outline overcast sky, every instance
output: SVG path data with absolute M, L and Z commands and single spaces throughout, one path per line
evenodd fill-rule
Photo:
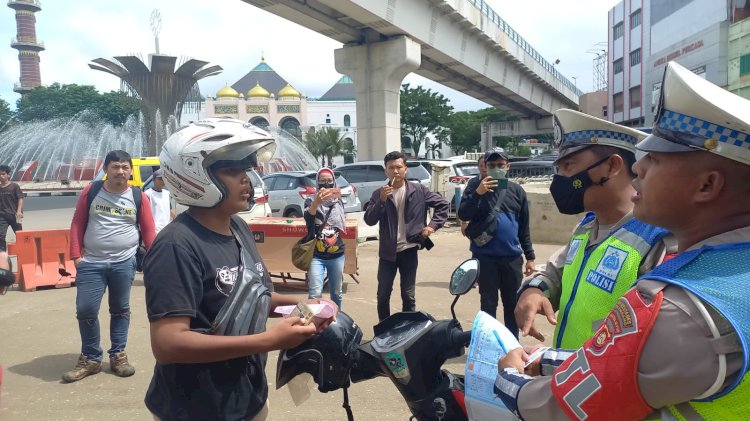
M 298 25 L 262 11 L 239 0 L 132 0 L 124 1 L 102 0 L 42 0 L 42 11 L 36 14 L 38 39 L 44 42 L 46 50 L 41 53 L 41 73 L 43 85 L 58 82 L 94 85 L 101 92 L 119 89 L 119 80 L 111 75 L 89 69 L 87 65 L 92 59 L 137 53 L 145 57 L 154 51 L 154 40 L 148 23 L 153 9 L 159 9 L 162 19 L 160 50 L 162 54 L 193 57 L 224 67 L 224 73 L 199 81 L 200 92 L 213 94 L 226 83 L 232 84 L 253 68 L 264 54 L 268 64 L 303 94 L 318 98 L 341 77 L 334 68 L 334 49 L 340 48 L 341 44 Z M 590 91 L 593 85 L 592 64 L 593 55 L 588 50 L 606 48 L 607 30 L 607 11 L 615 4 L 616 0 L 486 0 L 488 4 L 550 62 L 560 59 L 559 70 L 568 77 L 577 77 L 576 84 L 584 91 Z M 0 12 L 0 41 L 7 43 L 0 46 L 0 96 L 14 107 L 19 95 L 13 92 L 13 83 L 19 81 L 18 53 L 8 45 L 16 35 L 15 12 L 3 3 Z M 485 107 L 484 103 L 415 75 L 411 75 L 404 81 L 436 90 L 447 96 L 456 110 L 473 110 Z

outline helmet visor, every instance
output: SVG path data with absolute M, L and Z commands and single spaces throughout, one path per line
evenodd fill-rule
M 210 168 L 215 169 L 220 168 L 241 166 L 244 168 L 257 167 L 259 162 L 264 162 L 271 159 L 276 149 L 276 145 L 274 139 L 265 139 L 267 140 L 241 142 L 233 143 L 220 148 L 213 151 L 204 159 L 203 164 L 206 169 Z

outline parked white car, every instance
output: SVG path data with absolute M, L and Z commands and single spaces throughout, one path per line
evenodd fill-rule
M 470 160 L 462 158 L 456 158 L 452 159 L 435 159 L 431 160 L 421 159 L 413 161 L 420 163 L 431 175 L 433 171 L 433 165 L 445 166 L 449 167 L 448 186 L 446 193 L 446 200 L 448 200 L 451 206 L 451 210 L 455 210 L 455 201 L 454 195 L 456 187 L 465 186 L 471 178 L 479 174 L 478 164 L 476 160 Z
M 268 202 L 268 191 L 261 177 L 256 171 L 251 169 L 247 172 L 254 189 L 254 197 L 248 201 L 248 209 L 237 214 L 244 220 L 247 221 L 254 217 L 267 217 L 271 216 L 271 209 Z M 173 202 L 172 206 L 177 214 L 187 210 L 186 206 Z M 153 185 L 152 177 L 149 177 L 147 181 L 144 183 L 143 190 L 151 189 Z
M 262 178 L 268 187 L 270 208 L 273 216 L 294 217 L 302 217 L 304 209 L 304 203 L 307 198 L 312 198 L 316 193 L 316 172 L 290 171 L 272 173 Z M 341 190 L 341 196 L 345 212 L 361 212 L 362 205 L 357 194 L 357 189 L 346 180 L 338 171 L 334 170 L 337 185 Z

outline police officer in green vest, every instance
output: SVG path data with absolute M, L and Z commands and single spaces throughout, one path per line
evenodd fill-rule
M 641 220 L 670 229 L 677 241 L 678 255 L 641 277 L 635 286 L 620 299 L 597 332 L 581 348 L 570 352 L 553 348 L 544 353 L 540 364 L 532 364 L 530 374 L 542 374 L 539 378 L 521 374 L 526 357 L 522 349 L 512 351 L 500 361 L 496 387 L 503 402 L 523 419 L 561 420 L 566 419 L 613 420 L 661 419 L 666 420 L 750 420 L 750 294 L 750 102 L 713 84 L 672 61 L 667 66 L 662 84 L 662 93 L 652 134 L 637 146 L 648 154 L 634 165 L 634 215 Z
M 529 334 L 541 341 L 545 338 L 533 325 L 535 314 L 543 314 L 556 328 L 552 346 L 560 348 L 577 348 L 593 334 L 619 298 L 631 287 L 638 276 L 648 271 L 662 260 L 666 249 L 664 241 L 667 232 L 633 218 L 631 198 L 634 192 L 631 182 L 634 177 L 631 167 L 635 160 L 635 144 L 646 137 L 645 133 L 568 109 L 561 109 L 554 113 L 555 139 L 561 149 L 557 161 L 558 171 L 549 189 L 560 212 L 564 214 L 575 214 L 588 211 L 574 231 L 570 242 L 551 256 L 544 270 L 523 283 L 515 311 L 516 319 L 524 337 Z

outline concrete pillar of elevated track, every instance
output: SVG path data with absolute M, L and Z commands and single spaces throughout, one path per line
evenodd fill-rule
M 400 111 L 399 102 L 401 84 L 405 76 L 418 69 L 421 63 L 421 45 L 404 35 L 385 41 L 369 42 L 359 45 L 347 45 L 335 51 L 335 66 L 337 71 L 350 77 L 354 84 L 356 91 L 357 123 L 357 160 L 381 160 L 388 152 L 401 149 Z

